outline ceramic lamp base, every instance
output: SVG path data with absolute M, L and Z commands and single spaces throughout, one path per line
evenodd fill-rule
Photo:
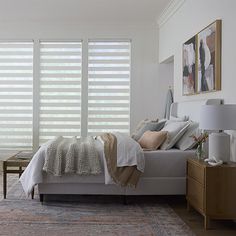
M 209 136 L 209 158 L 210 158 L 214 156 L 218 161 L 221 160 L 225 163 L 229 162 L 230 160 L 230 135 L 227 134 L 223 132 L 218 132 L 220 133 L 211 133 Z

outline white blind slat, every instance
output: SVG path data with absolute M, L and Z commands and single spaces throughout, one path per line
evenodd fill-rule
M 62 110 L 51 110 L 49 109 L 45 110 L 41 109 L 40 112 L 40 114 L 45 115 L 54 115 L 63 114 L 63 108 Z M 67 114 L 73 115 L 75 114 L 80 115 L 81 111 L 80 113 L 80 110 L 73 110 L 67 111 L 69 110 L 65 111 L 64 112 Z
M 91 95 L 88 97 L 91 102 L 91 100 L 95 100 L 99 101 L 99 100 L 103 101 L 108 99 L 112 101 L 115 100 L 125 100 L 125 101 L 129 100 L 129 96 L 111 96 L 113 95 L 109 96 L 99 96 L 95 95 L 93 96 Z
M 42 80 L 47 78 L 51 79 L 49 78 L 61 79 L 62 77 L 62 79 L 66 78 L 64 79 L 69 78 L 78 78 L 80 76 L 81 78 L 81 73 L 72 74 L 70 73 L 71 74 L 59 73 L 55 74 L 51 73 L 45 74 L 47 73 L 43 74 L 42 72 L 41 76 Z
M 103 59 L 111 59 L 109 60 L 115 59 L 113 60 L 120 59 L 126 59 L 130 56 L 129 52 L 125 51 L 119 52 L 120 51 L 115 52 L 111 52 L 107 51 L 105 53 L 105 50 L 101 51 L 91 51 L 93 50 L 89 51 L 89 59 L 97 59 L 98 61 L 99 57 L 103 57 Z
M 62 87 L 55 88 L 57 87 L 51 88 L 45 88 L 41 87 L 41 92 L 47 92 L 52 93 L 50 92 L 61 93 L 59 92 L 64 93 L 73 93 L 71 92 L 75 93 L 80 92 L 80 89 L 78 88 L 74 88 L 74 85 L 73 87 L 65 89 Z
M 118 78 L 124 78 L 129 79 L 130 77 L 130 75 L 128 74 L 96 74 L 90 73 L 89 76 L 92 80 L 93 78 L 98 79 L 103 79 L 110 78 L 108 79 L 115 78 L 113 79 Z
M 108 67 L 110 64 L 114 64 L 114 60 L 108 60 L 104 59 L 96 60 L 91 59 L 90 62 L 92 67 L 92 65 L 98 65 L 103 64 L 105 63 Z M 118 67 L 120 64 L 129 64 L 129 60 L 119 59 L 121 60 L 116 60 L 115 63 Z
M 70 121 L 74 122 L 78 122 L 78 121 L 80 118 L 80 116 L 74 116 L 76 117 L 70 116 L 71 117 L 66 116 L 60 117 L 54 117 L 50 116 L 50 117 L 41 116 L 41 118 L 40 118 L 42 123 L 45 122 L 51 121 L 56 122 L 64 122 L 64 121 L 66 117 L 67 122 L 71 122 Z
M 32 81 L 25 79 L 27 80 L 22 79 L 24 80 L 14 80 L 8 79 L 10 80 L 3 80 L 1 81 L 1 85 L 29 85 L 29 87 L 32 87 Z
M 0 124 L 2 121 L 5 122 L 7 118 L 8 121 L 6 122 L 15 121 L 13 122 L 24 121 L 32 121 L 32 117 L 19 117 L 9 116 L 11 117 L 7 116 L 3 116 L 3 113 L 1 117 L 0 115 Z
M 68 103 L 70 102 L 61 102 L 59 99 L 59 101 L 52 103 L 48 102 L 44 102 L 42 103 L 41 101 L 41 107 L 51 107 L 49 108 L 53 107 L 55 108 L 62 107 L 60 108 L 64 109 L 64 107 L 70 107 L 74 109 L 74 108 L 78 108 L 78 109 L 75 110 L 79 110 L 79 109 L 78 106 L 80 106 L 80 102 L 75 102 L 77 103 L 72 102 Z
M 72 64 L 73 63 L 68 63 L 68 65 L 63 65 L 65 64 L 59 65 L 62 63 L 56 63 L 53 65 L 48 64 L 50 63 L 44 63 L 47 65 L 45 65 L 41 63 L 41 70 L 44 70 L 49 72 L 51 71 L 55 71 L 55 72 L 59 70 L 61 71 L 65 71 L 64 70 L 71 73 L 75 71 L 76 73 L 78 70 L 81 71 L 81 65 L 79 62 L 77 66 Z M 66 70 L 70 69 L 69 70 L 69 71 Z M 54 65 L 57 64 L 56 66 Z M 1 70 L 1 66 L 0 68 Z
M 65 136 L 69 137 L 76 136 L 80 136 L 80 128 L 79 126 L 77 130 L 73 129 L 56 129 L 50 128 L 50 132 L 48 129 L 45 129 L 41 128 L 40 135 L 41 133 L 40 137 L 40 141 L 42 139 L 46 140 L 44 139 L 50 140 L 46 138 L 46 137 L 50 136 L 51 138 L 50 139 L 55 137 L 58 136 Z
M 88 120 L 89 123 L 91 124 L 95 122 L 114 122 L 112 123 L 119 122 L 126 122 L 128 117 L 124 118 L 120 117 L 112 118 L 99 117 L 95 117 L 91 118 L 91 116 Z
M 128 87 L 129 89 L 129 82 L 128 80 L 122 81 L 116 80 L 111 81 L 113 80 L 106 81 L 102 80 L 103 81 L 96 80 L 98 81 L 90 81 L 89 84 L 91 86 L 100 86 L 98 85 L 103 86 L 107 86 L 112 85 L 110 86 L 114 85 L 114 81 L 115 81 L 118 86 L 123 85 Z
M 44 56 L 48 56 L 52 57 L 53 56 L 57 56 L 61 57 L 63 56 L 67 56 L 68 59 L 70 55 L 71 56 L 81 56 L 81 52 L 75 51 L 76 52 L 70 51 L 41 51 L 41 55 Z

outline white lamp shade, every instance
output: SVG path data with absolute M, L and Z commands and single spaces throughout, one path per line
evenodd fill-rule
M 199 126 L 201 129 L 208 130 L 236 130 L 236 104 L 226 104 L 222 105 L 204 105 L 201 107 L 200 116 L 200 122 Z

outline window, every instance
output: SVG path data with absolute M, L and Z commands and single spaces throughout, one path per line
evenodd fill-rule
M 94 135 L 104 132 L 110 132 L 117 131 L 129 134 L 130 124 L 130 72 L 131 42 L 127 40 L 116 41 L 112 40 L 90 40 L 82 45 L 82 41 L 36 41 L 16 41 L 0 42 L 0 149 L 37 150 L 38 146 L 57 136 L 62 136 L 66 137 Z
M 130 123 L 130 41 L 90 41 L 88 45 L 88 119 L 88 135 L 92 135 L 104 132 L 108 132 L 117 131 L 125 133 L 129 133 Z
M 0 149 L 32 149 L 32 128 L 33 100 L 32 96 L 33 90 L 33 42 L 0 42 Z
M 81 128 L 80 130 L 81 116 L 81 69 L 82 47 L 82 42 L 40 42 L 40 106 L 39 143 L 41 144 L 54 137 L 62 135 L 66 137 L 71 136 L 80 136 Z

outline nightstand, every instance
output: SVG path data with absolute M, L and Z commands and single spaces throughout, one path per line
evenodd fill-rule
M 187 161 L 187 176 L 186 195 L 188 210 L 192 207 L 204 216 L 204 226 L 207 230 L 210 226 L 210 219 L 236 219 L 236 163 L 231 162 L 220 166 L 213 167 L 209 165 L 203 161 L 200 161 L 195 158 L 189 158 Z

